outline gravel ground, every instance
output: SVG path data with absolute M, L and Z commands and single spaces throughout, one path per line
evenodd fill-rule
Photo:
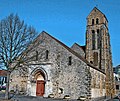
M 48 98 L 38 97 L 30 96 L 26 96 L 16 95 L 10 94 L 11 98 L 11 100 L 6 100 L 4 99 L 5 95 L 4 91 L 0 91 L 0 101 L 79 101 L 81 100 L 76 100 L 62 99 L 56 99 Z M 119 101 L 117 100 L 109 100 L 101 99 L 102 100 L 98 99 L 94 100 L 96 99 L 90 101 Z

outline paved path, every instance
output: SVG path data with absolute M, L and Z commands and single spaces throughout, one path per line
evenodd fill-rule
M 27 96 L 19 96 L 21 97 L 16 97 L 12 98 L 12 100 L 19 101 L 79 101 L 77 100 L 72 100 L 64 99 L 60 99 L 46 98 L 41 97 Z
M 11 93 L 11 100 L 4 100 L 5 94 L 2 92 L 0 92 L 0 101 L 80 101 L 78 100 L 73 100 L 63 99 L 59 99 L 45 98 L 41 97 L 29 96 L 13 95 Z M 96 99 L 98 100 L 90 100 L 93 101 L 119 101 L 117 100 L 107 100 L 101 99 L 103 100 L 98 99 L 100 100 Z

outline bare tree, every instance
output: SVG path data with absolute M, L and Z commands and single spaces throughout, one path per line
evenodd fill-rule
M 20 55 L 27 47 L 32 41 L 35 37 L 36 37 L 37 33 L 33 27 L 29 26 L 28 26 L 23 22 L 25 21 L 21 21 L 19 17 L 16 15 L 10 14 L 9 16 L 2 20 L 1 19 L 0 26 L 0 67 L 2 67 L 6 68 L 7 72 L 7 80 L 6 91 L 5 98 L 8 99 L 9 99 L 9 85 L 10 73 L 21 63 L 19 62 L 23 62 L 24 61 L 20 61 L 22 56 L 24 55 Z M 17 59 L 17 61 L 16 65 L 12 65 L 11 67 L 11 64 L 15 61 L 16 61 Z

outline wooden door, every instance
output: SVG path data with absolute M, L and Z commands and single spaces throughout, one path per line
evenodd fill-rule
M 43 96 L 45 87 L 45 82 L 42 80 L 37 80 L 36 95 L 39 96 Z

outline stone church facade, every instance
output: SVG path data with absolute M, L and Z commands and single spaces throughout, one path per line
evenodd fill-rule
M 23 55 L 23 64 L 19 64 L 21 65 L 11 73 L 10 80 L 10 91 L 13 91 L 20 94 L 23 94 L 31 96 L 42 96 L 47 97 L 62 98 L 69 97 L 72 99 L 78 99 L 79 97 L 92 98 L 102 97 L 106 95 L 109 95 L 107 96 L 112 95 L 114 90 L 109 89 L 108 86 L 112 88 L 113 87 L 113 83 L 112 81 L 110 82 L 112 75 L 112 59 L 110 47 L 110 39 L 108 31 L 107 20 L 104 14 L 99 10 L 95 7 L 91 12 L 87 18 L 86 44 L 85 46 L 81 46 L 76 43 L 70 48 L 46 32 L 44 31 L 35 39 L 21 55 Z M 98 35 L 100 32 L 102 34 Z M 98 29 L 99 29 L 99 33 L 98 33 Z M 107 71 L 110 70 L 109 72 Z

